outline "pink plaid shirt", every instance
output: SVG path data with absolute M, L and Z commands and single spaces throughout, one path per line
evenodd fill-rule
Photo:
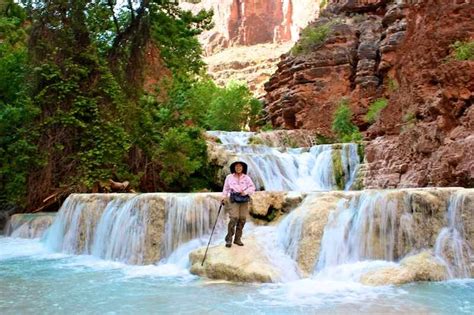
M 225 180 L 224 187 L 222 195 L 226 197 L 230 196 L 230 192 L 234 191 L 235 192 L 243 192 L 249 195 L 255 192 L 255 186 L 250 177 L 245 174 L 241 174 L 240 177 L 235 174 L 229 174 Z

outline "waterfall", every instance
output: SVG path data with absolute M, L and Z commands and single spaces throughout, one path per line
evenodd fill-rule
M 249 145 L 250 137 L 254 137 L 256 133 L 236 132 L 220 132 L 214 131 L 207 134 L 220 139 L 221 145 L 230 155 L 246 162 L 249 167 L 249 174 L 254 181 L 258 189 L 264 189 L 268 191 L 313 191 L 337 189 L 333 167 L 333 145 L 318 145 L 307 148 L 294 148 L 272 147 L 261 145 Z M 359 158 L 356 144 L 342 144 L 341 159 L 344 175 L 346 189 L 350 189 L 359 166 Z
M 301 239 L 304 220 L 307 208 L 303 206 L 300 206 L 285 217 L 282 221 L 278 226 L 277 232 L 277 236 L 279 244 L 283 247 L 285 253 L 290 256 L 294 260 L 298 260 L 298 248 L 300 239 Z
M 461 192 L 457 192 L 452 195 L 449 201 L 447 215 L 448 226 L 441 229 L 435 244 L 435 255 L 443 261 L 447 268 L 449 278 L 466 278 L 470 277 L 470 262 L 471 250 L 469 245 L 466 241 L 464 235 L 463 221 L 461 215 L 465 202 L 465 195 Z
M 201 238 L 210 234 L 213 224 L 215 222 L 220 202 L 216 199 L 206 198 L 206 195 L 190 194 L 174 194 L 166 199 L 166 206 L 167 212 L 164 241 L 162 249 L 162 257 L 168 257 L 181 245 L 192 240 Z M 225 216 L 223 211 L 221 211 L 219 223 L 218 230 L 222 227 Z
M 100 258 L 120 261 L 133 264 L 139 264 L 144 263 L 147 252 L 145 237 L 147 236 L 148 204 L 142 195 L 107 195 L 103 198 L 99 195 L 71 195 L 62 206 L 55 221 L 45 236 L 45 243 L 51 250 L 73 254 L 90 254 Z
M 322 238 L 320 255 L 316 267 L 317 271 L 330 267 L 346 263 L 352 263 L 367 259 L 380 259 L 393 261 L 395 257 L 396 217 L 396 213 L 398 206 L 397 202 L 388 198 L 387 193 L 375 192 L 364 192 L 362 195 L 353 197 L 350 202 L 340 201 L 336 210 L 331 213 Z
M 89 240 L 84 248 L 91 248 L 90 252 L 95 256 L 109 260 L 117 260 L 129 263 L 141 264 L 144 260 L 144 255 L 146 251 L 145 244 L 145 239 L 147 227 L 148 209 L 146 202 L 141 208 L 138 204 L 141 199 L 136 197 L 124 202 L 114 200 L 107 205 L 98 223 L 92 244 Z M 91 225 L 86 225 L 87 228 L 86 233 L 91 229 Z
M 42 237 L 45 232 L 53 222 L 55 215 L 54 213 L 30 213 L 26 214 L 14 214 L 8 221 L 6 225 L 5 231 L 5 235 L 8 236 L 18 238 L 38 238 Z
M 218 198 L 214 197 L 210 194 L 157 194 L 136 195 L 130 194 L 80 195 L 71 195 L 63 204 L 54 222 L 45 235 L 44 241 L 49 248 L 55 251 L 73 254 L 81 254 L 92 255 L 99 258 L 124 262 L 130 264 L 147 264 L 159 262 L 160 258 L 175 261 L 187 260 L 189 251 L 203 245 L 201 238 L 209 235 L 216 218 L 220 202 Z M 222 228 L 225 217 L 222 210 L 217 230 Z
M 341 159 L 344 172 L 345 182 L 345 190 L 350 190 L 357 176 L 357 172 L 360 167 L 360 159 L 358 153 L 358 145 L 354 143 L 347 143 L 343 144 L 341 152 Z

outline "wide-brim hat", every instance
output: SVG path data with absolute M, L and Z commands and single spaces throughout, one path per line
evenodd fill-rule
M 237 164 L 241 164 L 243 168 L 242 173 L 247 174 L 247 171 L 248 167 L 246 163 L 242 161 L 237 161 L 233 162 L 230 166 L 230 169 L 231 173 L 235 173 L 235 167 Z

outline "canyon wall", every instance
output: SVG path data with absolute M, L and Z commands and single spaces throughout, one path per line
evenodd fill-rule
M 370 141 L 366 148 L 365 156 L 367 164 L 365 187 L 372 188 L 417 187 L 424 186 L 458 186 L 473 187 L 474 180 L 474 111 L 471 105 L 474 99 L 474 60 L 459 61 L 454 58 L 453 44 L 457 41 L 472 41 L 474 37 L 474 4 L 470 1 L 450 1 L 434 4 L 427 1 L 400 2 L 371 0 L 373 1 L 331 1 L 328 7 L 321 13 L 321 17 L 309 26 L 315 33 L 324 34 L 304 52 L 291 52 L 283 56 L 276 72 L 265 85 L 265 94 L 267 120 L 275 127 L 289 129 L 312 129 L 324 136 L 334 136 L 331 129 L 333 114 L 343 99 L 347 101 L 352 111 L 352 120 Z M 366 116 L 371 105 L 380 97 L 388 101 L 374 122 L 368 122 Z
M 199 38 L 205 52 L 205 61 L 208 65 L 208 72 L 218 84 L 224 86 L 231 81 L 242 81 L 247 83 L 252 91 L 257 95 L 263 95 L 263 85 L 276 69 L 276 64 L 279 60 L 280 55 L 288 51 L 299 36 L 300 31 L 311 21 L 318 16 L 320 0 L 204 0 L 195 4 L 184 1 L 180 2 L 181 7 L 196 13 L 203 9 L 212 9 L 214 13 L 213 21 L 215 26 L 210 30 L 203 33 Z

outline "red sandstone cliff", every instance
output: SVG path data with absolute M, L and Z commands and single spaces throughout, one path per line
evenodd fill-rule
M 182 2 L 181 7 L 197 12 L 201 9 L 213 9 L 214 13 L 213 21 L 215 25 L 211 30 L 204 33 L 199 38 L 204 48 L 206 56 L 205 61 L 208 65 L 208 72 L 219 85 L 225 85 L 231 81 L 245 81 L 256 95 L 263 95 L 263 84 L 276 69 L 276 65 L 281 54 L 286 52 L 298 38 L 300 32 L 307 24 L 318 16 L 320 0 L 203 0 L 196 4 Z
M 277 43 L 297 40 L 301 29 L 305 27 L 308 23 L 316 18 L 319 11 L 319 0 L 203 0 L 196 4 L 193 4 L 185 2 L 181 3 L 182 7 L 193 11 L 197 11 L 201 9 L 212 9 L 214 13 L 214 17 L 213 21 L 215 25 L 213 29 L 203 34 L 200 38 L 207 54 L 211 54 L 232 46 L 238 45 L 249 46 L 257 44 L 270 43 Z
M 377 0 L 340 0 L 331 2 L 328 8 L 311 27 L 328 26 L 330 31 L 327 37 L 308 52 L 297 56 L 290 53 L 283 57 L 276 72 L 265 86 L 267 118 L 277 127 L 289 129 L 314 129 L 324 135 L 331 135 L 331 123 L 334 111 L 342 98 L 348 99 L 353 113 L 353 120 L 371 141 L 366 150 L 367 173 L 365 181 L 366 187 L 392 187 L 474 185 L 474 111 L 471 106 L 474 99 L 474 61 L 455 61 L 452 57 L 452 44 L 457 40 L 472 41 L 474 37 L 474 5 L 471 1 L 457 0 L 434 4 L 428 1 L 414 1 L 410 4 L 393 4 L 389 1 Z M 388 105 L 381 113 L 376 123 L 371 126 L 364 119 L 370 104 L 380 96 L 388 99 Z

